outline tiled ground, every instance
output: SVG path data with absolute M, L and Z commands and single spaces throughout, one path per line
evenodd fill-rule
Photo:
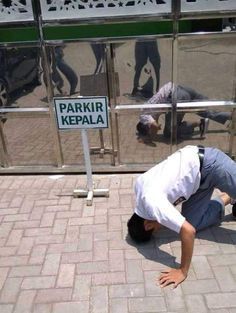
M 188 278 L 183 284 L 174 290 L 170 288 L 161 289 L 154 281 L 162 269 L 179 261 L 180 253 L 180 242 L 175 234 L 168 230 L 162 230 L 159 236 L 146 245 L 134 246 L 127 237 L 126 222 L 132 212 L 134 203 L 133 186 L 137 175 L 133 174 L 121 175 L 93 175 L 96 188 L 110 188 L 110 198 L 95 198 L 92 206 L 86 206 L 85 199 L 73 198 L 73 189 L 84 188 L 86 184 L 86 176 L 73 175 L 63 176 L 0 176 L 0 313 L 133 313 L 138 312 L 149 313 L 153 312 L 180 313 L 190 312 L 206 313 L 236 313 L 236 222 L 232 221 L 229 213 L 221 227 L 214 227 L 197 234 L 193 259 Z M 230 206 L 226 209 L 230 214 Z

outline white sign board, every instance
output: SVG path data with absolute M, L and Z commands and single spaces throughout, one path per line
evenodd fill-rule
M 57 118 L 58 128 L 63 130 L 70 129 L 80 129 L 103 128 L 108 128 L 108 110 L 107 97 L 79 97 L 77 98 L 54 98 L 54 102 L 56 113 Z

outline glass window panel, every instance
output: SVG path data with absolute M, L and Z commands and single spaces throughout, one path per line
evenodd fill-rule
M 198 38 L 182 38 L 179 40 L 178 63 L 178 83 L 193 88 L 201 94 L 213 100 L 233 100 L 235 93 L 235 74 L 236 68 L 235 64 L 236 50 L 236 37 L 218 38 L 211 38 L 207 37 Z
M 25 108 L 28 107 L 43 107 L 48 106 L 46 95 L 46 90 L 43 81 L 42 69 L 40 63 L 40 49 L 37 47 L 12 47 L 6 48 L 0 47 L 0 54 L 0 106 Z
M 81 132 L 80 130 L 71 130 L 69 131 L 61 131 L 60 135 L 64 160 L 65 165 L 73 165 L 77 164 L 80 165 L 84 165 L 84 158 L 82 141 Z M 100 165 L 107 164 L 107 165 L 111 164 L 111 155 L 103 152 L 104 151 L 100 149 L 111 149 L 110 129 L 103 129 L 101 136 L 99 130 L 93 130 L 91 129 L 87 131 L 90 151 L 91 164 L 102 164 Z
M 117 103 L 121 104 L 144 103 L 164 84 L 171 80 L 172 70 L 172 40 L 163 38 L 161 39 L 155 39 L 142 41 L 140 40 L 136 41 L 132 40 L 116 44 L 115 63 L 115 70 L 118 74 L 119 77 L 120 93 Z
M 54 149 L 54 144 L 53 137 L 51 132 L 50 121 L 48 117 L 42 118 L 38 118 L 9 118 L 4 124 L 3 130 L 6 137 L 7 143 L 7 147 L 11 162 L 12 166 L 23 166 L 46 165 L 56 165 L 56 159 Z

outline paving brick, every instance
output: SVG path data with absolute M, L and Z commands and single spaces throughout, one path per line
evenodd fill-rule
M 11 214 L 16 215 L 18 213 L 19 209 L 17 208 L 11 208 L 13 209 L 7 208 L 5 209 L 1 208 L 0 211 L 0 216 L 11 215 Z
M 54 276 L 39 276 L 37 277 L 30 277 L 24 278 L 22 284 L 21 288 L 24 289 L 38 289 L 53 288 L 55 285 L 56 277 Z
M 52 234 L 64 234 L 66 233 L 67 221 L 68 223 L 67 219 L 56 219 L 52 230 Z
M 230 311 L 232 310 L 224 309 L 217 309 L 213 310 L 210 310 L 209 313 L 234 313 Z M 235 313 L 236 311 L 234 312 Z
M 81 302 L 72 302 L 68 303 L 68 302 L 61 303 L 57 303 L 53 305 L 53 313 L 63 313 L 67 312 L 72 313 L 79 313 L 77 312 L 89 313 L 89 303 L 88 301 L 85 301 Z
M 96 241 L 113 240 L 119 240 L 121 239 L 121 235 L 120 231 L 113 231 L 109 232 L 103 232 L 95 233 L 94 236 L 94 240 L 96 243 Z
M 13 223 L 4 223 L 2 222 L 0 226 L 0 238 L 7 238 L 13 226 Z
M 5 194 L 3 194 L 3 197 L 1 197 L 0 202 L 0 209 L 5 209 L 9 207 L 9 201 L 11 200 L 7 201 L 7 199 L 5 200 L 2 198 L 5 196 Z
M 55 213 L 53 212 L 49 213 L 43 213 L 40 225 L 40 227 L 49 227 L 53 226 L 55 215 Z
M 224 242 L 226 243 L 222 243 L 218 244 L 218 245 L 220 249 L 221 253 L 227 254 L 231 254 L 236 252 L 236 249 L 234 243 L 231 241 L 230 243 L 226 241 Z M 223 238 L 222 242 L 224 240 Z
M 39 275 L 41 271 L 41 266 L 19 266 L 11 268 L 9 275 L 9 277 L 18 277 L 35 276 L 39 276 Z
M 48 253 L 50 254 L 63 253 L 68 253 L 77 251 L 78 247 L 78 243 L 64 243 L 60 244 L 50 244 L 48 249 Z
M 0 257 L 12 256 L 16 253 L 17 249 L 17 247 L 0 247 Z
M 232 273 L 228 267 L 218 266 L 220 267 L 214 267 L 212 268 L 214 272 L 216 278 L 220 287 L 221 291 L 225 292 L 236 291 L 236 278 L 233 277 Z
M 8 275 L 9 269 L 10 268 L 4 267 L 5 268 L 0 268 L 0 292 L 3 287 L 6 279 Z
M 26 256 L 10 256 L 6 257 L 0 257 L 0 266 L 15 266 L 26 265 L 28 261 L 28 257 Z
M 94 245 L 93 254 L 93 260 L 96 261 L 104 260 L 108 260 L 108 241 L 99 241 Z
M 91 299 L 91 313 L 107 313 L 109 312 L 108 301 L 108 287 L 106 286 L 95 286 L 91 288 Z
M 22 196 L 18 196 L 16 195 L 12 200 L 10 203 L 9 207 L 15 208 L 13 207 L 19 207 L 21 206 L 24 199 L 24 197 Z
M 120 239 L 111 239 L 109 242 L 109 248 L 112 249 L 116 249 L 120 250 L 124 249 L 128 249 L 131 247 L 129 246 L 128 246 L 127 242 L 122 238 Z
M 3 221 L 6 222 L 12 222 L 23 221 L 27 221 L 29 218 L 29 214 L 14 214 L 5 216 L 4 217 Z
M 73 291 L 72 300 L 75 301 L 84 301 L 89 300 L 90 296 L 91 280 L 91 275 L 76 275 L 75 279 L 75 283 Z
M 121 194 L 120 197 L 120 207 L 123 208 L 127 208 L 127 207 L 129 208 L 133 206 L 132 194 Z
M 91 251 L 93 248 L 93 235 L 89 233 L 85 234 L 81 234 L 80 232 L 78 243 L 78 251 Z
M 45 245 L 35 245 L 33 248 L 33 252 L 32 250 L 31 256 L 29 260 L 29 264 L 42 264 L 44 261 L 47 248 L 47 246 Z
M 222 254 L 219 258 L 219 256 L 209 256 L 208 259 L 209 263 L 212 267 L 219 266 L 227 266 L 236 264 L 236 254 Z
M 46 236 L 51 234 L 51 227 L 40 227 L 36 228 L 26 229 L 24 233 L 27 238 L 27 236 L 31 237 L 42 236 Z
M 206 256 L 207 255 L 217 255 L 217 254 L 221 253 L 221 251 L 218 245 L 212 244 L 204 244 L 196 245 L 195 243 L 194 250 L 194 255 L 202 255 Z
M 5 283 L 1 293 L 0 299 L 0 303 L 15 303 L 19 292 L 20 290 L 21 284 L 23 279 L 21 278 L 8 278 Z
M 130 187 L 132 191 L 133 187 L 133 178 L 128 176 L 123 176 L 125 177 L 121 177 L 120 182 L 120 189 L 129 189 L 130 191 Z
M 129 298 L 133 297 L 136 298 L 140 297 L 144 297 L 145 293 L 144 284 L 139 284 L 135 283 L 137 284 L 121 284 L 113 285 L 109 286 L 109 294 L 110 298 Z
M 34 207 L 34 201 L 30 200 L 29 200 L 25 197 L 22 203 L 20 208 L 19 213 L 28 213 L 32 212 L 32 211 Z
M 66 232 L 65 238 L 65 242 L 70 243 L 68 242 L 72 243 L 70 242 L 74 243 L 72 242 L 78 242 L 79 234 L 79 226 L 68 226 Z
M 209 258 L 211 258 L 211 256 L 208 257 L 208 258 L 205 256 L 193 256 L 192 261 L 192 266 L 198 279 L 203 279 L 214 278 L 214 275 L 211 268 L 209 263 L 208 262 Z
M 95 216 L 94 219 L 94 224 L 103 224 L 107 223 L 107 219 L 108 221 L 107 215 L 98 215 L 100 216 Z
M 3 313 L 12 313 L 13 311 L 14 305 L 9 305 L 11 304 L 7 305 L 9 304 L 3 305 L 5 304 L 0 304 L 0 312 Z
M 158 308 L 158 312 L 166 312 L 167 308 L 166 307 L 165 301 L 163 297 L 146 297 L 142 298 L 132 298 L 128 300 L 130 312 L 140 312 L 144 313 L 149 312 L 157 312 L 157 308 Z
M 137 260 L 128 260 L 127 259 L 126 264 L 127 282 L 130 283 L 137 283 L 144 282 L 144 278 L 142 270 L 141 261 Z
M 80 228 L 81 234 L 92 233 L 103 232 L 107 231 L 107 225 L 105 224 L 99 224 L 95 225 L 84 225 L 80 226 Z
M 118 284 L 125 283 L 126 279 L 125 274 L 125 272 L 116 272 L 112 273 L 103 273 L 93 274 L 92 279 L 92 284 L 95 285 L 105 285 Z
M 124 257 L 124 253 L 123 250 L 110 250 L 109 253 L 109 270 L 112 271 L 124 271 L 125 269 Z
M 68 225 L 73 226 L 88 225 L 92 225 L 93 223 L 93 218 L 92 216 L 86 217 L 87 216 L 83 217 L 75 217 L 72 215 L 79 214 L 75 211 L 76 212 L 72 211 L 74 212 L 67 212 L 70 213 L 68 224 Z M 67 215 L 69 215 L 68 213 Z
M 35 303 L 53 303 L 57 302 L 70 301 L 71 299 L 72 293 L 72 289 L 70 288 L 64 288 L 60 289 L 56 288 L 54 289 L 46 289 L 40 290 L 38 291 L 36 296 Z
M 62 243 L 64 239 L 64 235 L 49 235 L 47 236 L 40 236 L 35 239 L 35 243 L 36 245 L 47 244 Z
M 16 230 L 12 230 L 10 234 L 6 243 L 7 246 L 15 246 L 19 245 L 20 242 L 23 235 L 23 230 L 21 229 L 14 229 Z
M 44 199 L 46 200 L 36 200 L 35 202 L 35 206 L 39 206 L 37 207 L 44 206 L 42 207 L 48 206 L 52 206 L 50 205 L 54 206 L 58 204 L 58 200 L 48 199 Z
M 86 206 L 83 210 L 82 213 L 82 217 L 84 218 L 89 217 L 93 217 L 95 214 L 95 209 L 94 202 L 89 208 L 89 210 Z M 96 198 L 95 200 L 97 200 Z
M 158 280 L 157 280 L 160 274 L 160 272 L 154 271 L 144 271 L 144 280 L 145 292 L 147 296 L 159 296 L 163 295 L 163 290 L 159 285 Z
M 57 275 L 58 273 L 60 263 L 61 255 L 59 254 L 49 254 L 47 255 L 46 255 L 44 264 L 43 265 L 42 271 L 42 275 Z
M 130 260 L 135 259 L 133 260 L 144 259 L 144 257 L 138 250 L 134 250 L 128 249 L 130 250 L 126 250 L 124 251 L 125 257 L 125 259 Z
M 30 220 L 41 220 L 42 217 L 44 213 L 45 209 L 44 207 L 40 207 L 36 206 L 36 208 L 35 206 L 31 212 L 30 216 Z
M 181 287 L 179 285 L 178 287 L 173 289 L 174 288 L 170 285 L 163 289 L 163 291 L 165 298 L 168 310 L 169 311 L 180 311 L 187 312 L 185 301 L 182 291 Z
M 73 220 L 73 219 L 80 218 L 81 216 L 81 211 L 64 211 L 60 212 L 57 212 L 56 214 L 56 218 L 59 219 L 70 219 L 71 223 Z M 73 225 L 73 224 L 74 223 L 70 224 Z M 77 225 L 76 223 L 75 225 Z
M 227 308 L 232 308 L 236 307 L 236 295 L 235 291 L 234 293 L 230 292 L 232 293 L 219 293 L 209 294 L 205 295 L 207 305 L 210 309 Z
M 110 304 L 110 311 L 113 313 L 128 313 L 128 303 L 127 299 L 111 299 Z
M 200 279 L 202 280 L 190 281 L 185 281 L 182 285 L 182 287 L 184 294 L 202 294 L 214 292 L 218 292 L 219 291 L 219 287 L 216 280 L 214 279 Z
M 186 296 L 186 298 L 187 312 L 192 313 L 200 313 L 198 312 L 204 313 L 208 313 L 208 310 L 204 300 L 204 297 L 202 295 L 198 295 L 198 294 L 196 295 L 190 295 Z
M 121 230 L 122 224 L 121 225 L 121 220 L 119 215 L 117 216 L 112 215 L 114 216 L 109 216 L 108 219 L 108 230 L 110 231 L 114 231 Z
M 145 271 L 150 271 L 148 270 L 155 271 L 153 270 L 160 271 L 164 270 L 168 267 L 175 267 L 175 258 L 171 257 L 165 258 L 162 259 L 163 262 L 156 262 L 151 259 L 149 261 L 148 257 L 147 260 L 145 257 L 141 259 L 142 270 L 143 269 Z
M 93 261 L 93 256 L 92 251 L 84 251 L 86 252 L 82 252 L 66 253 L 62 254 L 61 261 L 61 263 L 74 263 L 85 262 L 89 262 Z
M 75 272 L 75 265 L 73 264 L 61 264 L 59 271 L 57 283 L 57 287 L 61 288 L 65 287 L 73 287 Z
M 94 262 L 89 262 L 81 263 L 77 264 L 77 270 L 76 268 L 77 274 L 89 274 L 94 273 L 107 272 L 108 270 L 108 262 L 106 261 L 98 261 Z
M 40 221 L 27 221 L 23 222 L 15 222 L 14 225 L 14 227 L 12 228 L 17 229 L 22 229 L 35 228 L 39 227 Z
M 52 311 L 52 305 L 50 304 L 35 304 L 33 308 L 33 311 L 31 312 L 36 313 L 51 313 Z
M 71 199 L 71 203 L 70 205 L 71 211 L 77 211 L 81 213 L 82 213 L 83 199 L 77 198 L 73 198 Z
M 23 237 L 21 241 L 18 249 L 17 252 L 18 255 L 29 255 L 31 252 L 33 248 L 35 239 L 33 238 L 27 238 Z
M 70 206 L 68 205 L 47 205 L 45 209 L 45 212 L 58 212 L 65 211 L 69 210 Z
M 31 313 L 32 311 L 32 307 L 35 296 L 36 295 L 36 291 L 34 290 L 27 290 L 25 291 L 21 291 L 17 301 L 16 304 L 15 308 L 14 313 Z

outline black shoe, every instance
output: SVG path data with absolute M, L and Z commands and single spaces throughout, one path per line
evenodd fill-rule
M 209 124 L 209 120 L 208 118 L 204 118 L 200 120 L 200 127 L 199 125 L 200 131 L 200 136 L 201 138 L 205 138 L 205 135 L 208 129 Z
M 236 220 L 236 202 L 234 205 L 233 203 L 232 210 L 232 215 Z

